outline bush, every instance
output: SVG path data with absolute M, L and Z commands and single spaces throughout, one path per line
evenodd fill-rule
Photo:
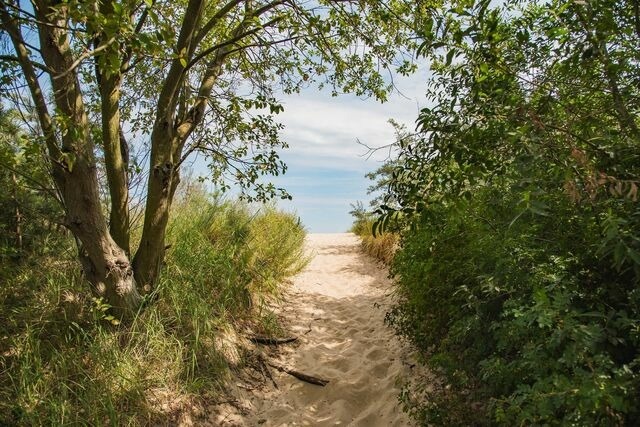
M 187 407 L 197 405 L 195 394 L 202 400 L 216 393 L 226 376 L 231 361 L 225 351 L 224 338 L 243 322 L 256 322 L 252 302 L 279 293 L 282 280 L 301 269 L 305 263 L 302 246 L 305 232 L 295 217 L 268 207 L 254 211 L 245 205 L 223 201 L 199 195 L 177 205 L 168 232 L 169 249 L 160 285 L 150 298 L 148 307 L 142 311 L 131 325 L 123 326 L 104 314 L 107 307 L 102 302 L 85 297 L 86 287 L 70 250 L 62 261 L 36 260 L 38 268 L 31 265 L 2 271 L 4 285 L 0 295 L 0 317 L 5 320 L 1 326 L 0 425 L 112 424 L 145 425 L 177 420 L 181 403 Z
M 506 2 L 445 3 L 424 27 L 422 51 L 431 67 L 428 101 L 417 119 L 417 135 L 397 140 L 395 166 L 388 176 L 386 199 L 394 203 L 380 206 L 382 225 L 401 215 L 406 226 L 392 267 L 401 300 L 389 316 L 390 322 L 421 349 L 429 365 L 441 372 L 442 386 L 425 391 L 425 399 L 406 389 L 403 398 L 425 424 L 454 425 L 636 425 L 640 415 L 640 212 L 638 201 L 640 182 L 640 129 L 638 118 L 640 68 L 633 66 L 639 34 L 635 29 L 637 14 L 624 2 Z
M 374 234 L 373 227 L 375 222 L 372 218 L 368 220 L 359 222 L 357 228 L 354 227 L 358 232 L 357 234 L 361 241 L 361 247 L 363 252 L 384 263 L 385 264 L 389 265 L 393 259 L 398 246 L 399 238 L 397 233 L 389 232 L 385 232 L 381 234 Z
M 448 388 L 436 389 L 426 401 L 420 402 L 422 421 L 436 424 L 565 425 L 622 425 L 639 417 L 638 396 L 640 392 L 639 349 L 640 303 L 637 277 L 630 268 L 617 270 L 601 250 L 601 229 L 606 212 L 594 211 L 592 206 L 575 206 L 560 192 L 548 195 L 544 201 L 554 216 L 526 213 L 513 223 L 513 213 L 518 207 L 517 193 L 494 187 L 481 190 L 469 200 L 425 212 L 417 229 L 406 233 L 392 267 L 401 300 L 388 318 L 401 334 L 408 336 L 427 354 L 431 365 L 441 372 Z

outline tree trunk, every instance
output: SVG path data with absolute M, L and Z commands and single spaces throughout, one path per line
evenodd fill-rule
M 66 20 L 64 8 L 51 9 L 45 1 L 39 1 L 36 8 L 36 14 L 41 21 L 48 24 L 40 24 L 39 31 L 42 56 L 47 66 L 54 71 L 51 80 L 56 107 L 67 121 L 70 129 L 62 132 L 62 145 L 59 157 L 53 159 L 53 175 L 60 189 L 66 208 L 66 225 L 82 243 L 81 259 L 85 274 L 95 295 L 102 298 L 113 307 L 114 313 L 121 317 L 128 317 L 134 314 L 142 300 L 137 290 L 131 266 L 126 253 L 113 239 L 109 232 L 100 202 L 96 162 L 80 85 L 76 74 L 72 69 L 74 61 L 66 33 Z
M 66 207 L 66 225 L 81 242 L 80 257 L 85 276 L 91 284 L 92 292 L 113 307 L 114 314 L 121 318 L 130 318 L 135 314 L 141 303 L 141 297 L 137 290 L 132 268 L 127 255 L 123 249 L 118 246 L 109 233 L 99 200 L 98 187 L 94 163 L 83 159 L 80 163 L 78 160 L 72 172 L 65 172 L 63 177 L 57 179 Z
M 179 180 L 179 163 L 183 145 L 187 137 L 179 133 L 175 124 L 175 112 L 180 94 L 180 89 L 185 77 L 185 58 L 176 58 L 171 63 L 158 98 L 158 108 L 151 136 L 150 170 L 148 180 L 144 222 L 141 241 L 133 261 L 136 280 L 141 288 L 146 292 L 152 291 L 158 280 L 165 252 L 165 237 L 170 209 Z M 176 52 L 193 52 L 192 44 L 202 16 L 202 12 L 206 2 L 202 0 L 189 0 L 182 24 L 176 47 Z
M 11 38 L 32 95 L 51 161 L 53 178 L 58 187 L 65 206 L 66 225 L 82 244 L 81 260 L 86 277 L 90 282 L 93 293 L 112 306 L 115 314 L 122 318 L 130 317 L 136 312 L 142 300 L 137 290 L 131 266 L 125 251 L 114 241 L 109 232 L 100 202 L 96 162 L 80 85 L 73 67 L 73 55 L 68 41 L 66 8 L 65 4 L 58 4 L 54 9 L 46 0 L 34 1 L 34 12 L 39 22 L 38 29 L 42 57 L 50 72 L 54 102 L 60 118 L 60 127 L 56 128 L 52 119 L 45 99 L 18 24 L 7 11 L 4 3 L 0 9 L 3 25 Z
M 128 201 L 128 163 L 126 141 L 121 136 L 119 103 L 120 99 L 120 85 L 121 79 L 120 74 L 115 72 L 108 76 L 103 75 L 97 68 L 96 72 L 99 82 L 101 100 L 102 134 L 106 172 L 111 202 L 109 225 L 111 234 L 115 242 L 129 254 L 130 250 L 130 219 Z
M 109 223 L 111 235 L 116 243 L 129 255 L 130 251 L 130 226 L 128 176 L 129 151 L 120 122 L 120 105 L 122 77 L 122 60 L 120 43 L 113 42 L 95 58 L 95 68 L 96 80 L 99 88 L 101 104 L 101 124 L 105 166 L 110 197 L 110 214 Z M 100 12 L 105 16 L 111 16 L 115 13 L 114 8 L 114 2 L 100 2 Z M 104 33 L 94 39 L 94 48 L 99 49 L 102 43 L 107 43 L 109 36 Z
M 152 146 L 150 171 L 148 181 L 146 206 L 142 236 L 139 247 L 133 262 L 136 280 L 143 291 L 148 293 L 154 288 L 159 277 L 161 268 L 165 253 L 165 235 L 174 194 L 179 182 L 179 171 L 173 155 L 173 147 L 176 142 L 171 136 L 172 131 L 158 128 L 165 128 L 161 123 L 154 131 L 151 138 Z

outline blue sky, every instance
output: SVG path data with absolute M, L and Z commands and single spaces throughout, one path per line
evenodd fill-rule
M 423 65 L 411 77 L 393 76 L 397 89 L 384 104 L 370 98 L 361 98 L 348 94 L 332 97 L 329 91 L 321 91 L 314 87 L 306 88 L 298 94 L 277 96 L 285 110 L 275 118 L 285 126 L 280 137 L 290 145 L 288 149 L 279 151 L 280 156 L 288 166 L 287 174 L 277 177 L 267 177 L 264 181 L 270 181 L 278 187 L 284 187 L 292 197 L 292 201 L 276 201 L 280 208 L 298 215 L 309 232 L 318 233 L 345 232 L 352 225 L 351 204 L 361 200 L 366 206 L 372 197 L 365 193 L 371 183 L 364 175 L 378 168 L 389 155 L 389 151 L 381 150 L 367 158 L 367 150 L 358 140 L 370 147 L 381 147 L 394 142 L 394 129 L 388 121 L 392 119 L 406 126 L 408 130 L 413 130 L 420 109 L 426 105 L 427 66 Z M 206 161 L 202 158 L 194 158 L 191 167 L 195 174 L 207 175 Z M 233 197 L 236 193 L 232 187 L 229 196 Z
M 382 104 L 372 99 L 363 99 L 350 95 L 334 97 L 327 93 L 310 88 L 297 95 L 280 97 L 286 110 L 277 117 L 284 125 L 283 138 L 291 147 L 280 154 L 288 166 L 287 174 L 271 181 L 278 185 L 285 187 L 293 197 L 292 202 L 278 202 L 283 209 L 296 212 L 310 232 L 345 232 L 350 226 L 353 219 L 349 216 L 350 204 L 360 200 L 366 202 L 371 198 L 365 192 L 370 183 L 363 175 L 377 168 L 389 153 L 382 150 L 368 159 L 364 156 L 368 150 L 357 142 L 358 139 L 369 146 L 378 147 L 393 142 L 394 131 L 388 120 L 393 119 L 413 129 L 420 107 L 425 105 L 426 70 L 422 67 L 417 73 L 409 77 L 394 76 L 394 81 L 401 93 L 393 93 L 388 101 Z

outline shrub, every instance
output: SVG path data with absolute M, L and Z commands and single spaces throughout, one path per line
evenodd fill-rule
M 387 231 L 383 233 L 374 233 L 375 215 L 365 210 L 360 201 L 356 205 L 352 205 L 351 215 L 354 216 L 354 222 L 350 230 L 360 238 L 362 251 L 385 264 L 390 264 L 398 247 L 399 237 L 398 233 Z
M 371 219 L 360 225 L 361 229 L 358 235 L 360 237 L 362 250 L 367 254 L 380 261 L 388 265 L 392 262 L 393 258 L 398 247 L 399 238 L 397 233 L 391 232 L 385 232 L 381 234 L 374 234 L 373 229 L 374 221 Z
M 592 206 L 576 207 L 561 194 L 548 195 L 544 203 L 555 212 L 553 216 L 525 214 L 513 223 L 513 212 L 519 203 L 516 195 L 501 188 L 485 188 L 467 201 L 425 212 L 416 231 L 406 232 L 392 268 L 401 301 L 389 315 L 390 322 L 427 354 L 431 365 L 441 373 L 449 388 L 436 389 L 426 401 L 419 404 L 423 422 L 443 424 L 493 423 L 502 425 L 543 424 L 582 425 L 622 425 L 640 416 L 637 397 L 640 392 L 640 360 L 638 279 L 631 268 L 618 271 L 600 251 L 603 212 L 594 214 Z
M 417 119 L 417 134 L 394 144 L 397 156 L 384 198 L 398 205 L 380 205 L 382 226 L 399 214 L 406 223 L 392 269 L 401 299 L 388 320 L 419 347 L 430 365 L 440 373 L 443 383 L 421 401 L 408 392 L 402 396 L 426 424 L 463 425 L 635 425 L 640 417 L 640 290 L 640 209 L 637 201 L 640 184 L 640 129 L 638 118 L 640 68 L 635 66 L 639 33 L 633 27 L 638 14 L 624 2 L 507 2 L 446 2 L 425 26 L 422 47 L 432 74 L 427 90 L 428 102 Z

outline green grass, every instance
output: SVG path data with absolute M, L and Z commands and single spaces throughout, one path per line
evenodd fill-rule
M 277 320 L 263 305 L 264 301 L 278 296 L 287 277 L 301 270 L 307 262 L 302 250 L 305 232 L 295 216 L 279 212 L 271 207 L 252 208 L 245 205 L 199 195 L 177 205 L 168 230 L 166 262 L 155 300 L 129 325 L 114 326 L 105 320 L 104 305 L 91 299 L 72 253 L 53 259 L 37 258 L 32 264 L 1 270 L 0 309 L 0 425 L 143 425 L 176 420 L 179 404 L 163 409 L 162 403 L 215 399 L 229 373 L 229 365 L 239 361 L 230 359 L 224 349 L 224 338 L 241 326 L 278 332 Z

